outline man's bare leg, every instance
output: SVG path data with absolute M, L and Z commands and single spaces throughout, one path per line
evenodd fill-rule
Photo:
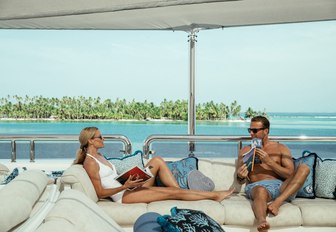
M 270 226 L 266 219 L 267 207 L 267 203 L 270 199 L 270 197 L 268 192 L 264 187 L 260 186 L 257 186 L 252 189 L 252 200 L 253 198 L 252 204 L 252 208 L 256 218 L 258 226 L 257 227 L 258 231 L 267 232 L 270 227 Z
M 301 188 L 309 174 L 310 170 L 308 166 L 304 164 L 300 164 L 297 169 L 294 175 L 286 180 L 282 185 L 280 190 L 281 192 L 280 196 L 279 196 L 271 203 L 267 207 L 270 212 L 274 215 L 278 215 L 280 206 L 282 205 L 282 203 L 295 193 Z

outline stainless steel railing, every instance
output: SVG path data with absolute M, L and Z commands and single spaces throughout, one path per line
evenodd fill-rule
M 35 143 L 38 141 L 78 141 L 78 135 L 0 135 L 0 141 L 10 141 L 11 143 L 11 161 L 15 163 L 17 156 L 16 151 L 17 153 L 17 147 L 16 145 L 18 141 L 29 141 L 30 143 L 30 161 L 33 162 L 35 161 Z M 123 144 L 124 148 L 122 151 L 125 154 L 131 154 L 132 152 L 132 147 L 131 142 L 127 137 L 123 135 L 118 135 L 108 134 L 103 136 L 106 141 L 119 141 Z
M 147 137 L 144 142 L 143 149 L 145 157 L 149 157 L 151 153 L 155 153 L 150 148 L 153 142 L 189 142 L 189 151 L 192 152 L 194 151 L 194 143 L 197 142 L 237 142 L 237 147 L 239 151 L 242 147 L 244 141 L 250 141 L 252 137 L 246 136 L 230 136 L 208 135 L 152 135 Z M 336 142 L 336 136 L 269 136 L 270 139 L 275 141 L 284 142 Z

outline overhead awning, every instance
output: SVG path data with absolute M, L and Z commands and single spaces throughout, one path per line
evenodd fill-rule
M 195 102 L 194 51 L 195 33 L 201 29 L 209 29 L 227 27 L 258 25 L 336 20 L 336 0 L 226 0 L 222 1 L 208 0 L 102 0 L 0 0 L 0 29 L 63 29 L 126 30 L 177 30 L 188 31 L 190 38 L 190 83 L 188 116 L 189 134 L 195 134 Z
M 328 20 L 332 20 L 336 19 L 336 0 L 229 0 L 225 1 L 203 0 L 160 0 L 94 0 L 76 0 L 72 1 L 64 0 L 0 0 L 0 28 L 15 29 L 98 29 L 121 30 L 188 30 L 195 27 L 224 27 L 273 24 L 278 23 L 304 22 Z

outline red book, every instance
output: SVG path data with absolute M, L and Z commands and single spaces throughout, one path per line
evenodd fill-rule
M 149 173 L 137 166 L 134 167 L 122 173 L 117 177 L 115 179 L 122 184 L 124 184 L 128 179 L 131 174 L 133 176 L 133 180 L 138 179 L 142 179 L 142 181 L 146 181 L 151 178 L 153 177 L 151 173 Z

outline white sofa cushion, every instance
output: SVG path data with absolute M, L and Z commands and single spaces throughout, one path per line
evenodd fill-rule
M 64 172 L 61 178 L 61 183 L 65 185 L 70 185 L 72 190 L 73 189 L 74 189 L 84 193 L 91 199 L 95 202 L 97 202 L 98 198 L 96 192 L 92 183 L 90 179 L 82 165 L 77 164 L 71 166 L 67 169 Z
M 296 198 L 292 203 L 300 208 L 302 216 L 303 224 L 303 226 L 325 226 L 336 227 L 336 202 L 334 199 L 328 199 L 318 198 L 312 199 Z
M 256 225 L 255 217 L 251 207 L 251 201 L 247 199 L 244 195 L 240 195 L 234 196 L 228 199 L 223 201 L 222 204 L 224 205 L 226 218 L 224 224 L 226 225 L 251 226 Z M 302 224 L 301 213 L 299 207 L 289 203 L 284 203 L 284 205 L 280 207 L 279 213 L 275 218 L 272 214 L 267 217 L 267 221 L 270 223 L 271 227 L 299 226 L 303 225 Z
M 111 201 L 113 200 L 108 199 L 104 199 L 97 202 L 98 206 L 102 208 L 108 215 L 120 225 L 125 226 L 129 226 L 133 225 L 138 218 L 142 215 L 147 212 L 147 205 L 148 204 L 144 203 L 122 204 Z M 127 217 L 122 213 L 120 212 L 127 212 Z
M 237 160 L 230 158 L 232 159 L 210 160 L 212 161 L 205 159 L 199 159 L 198 164 L 198 170 L 199 170 L 205 175 L 214 181 L 215 185 L 215 190 L 225 190 L 229 189 L 233 187 L 235 188 L 235 192 L 244 192 L 244 189 L 245 185 L 240 185 L 236 179 L 236 164 Z

